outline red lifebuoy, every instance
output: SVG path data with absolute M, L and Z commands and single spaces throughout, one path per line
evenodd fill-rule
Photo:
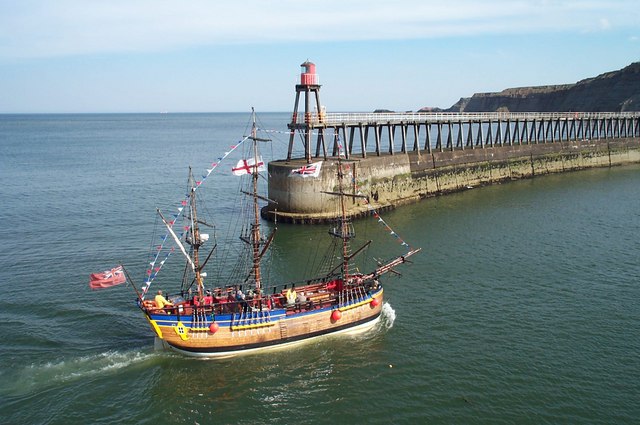
M 339 310 L 334 310 L 331 315 L 331 320 L 335 322 L 336 322 L 340 320 L 342 316 L 342 312 Z

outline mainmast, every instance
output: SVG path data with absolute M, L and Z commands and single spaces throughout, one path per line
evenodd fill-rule
M 254 109 L 252 107 L 252 120 L 251 139 L 253 143 L 253 147 L 254 165 L 252 170 L 253 208 L 254 215 L 253 219 L 251 240 L 253 256 L 253 270 L 256 292 L 260 295 L 261 283 L 261 264 L 260 245 L 261 240 L 259 206 L 258 203 L 258 182 L 259 174 L 258 172 L 259 164 L 257 144 L 258 139 L 257 135 L 256 118 Z
M 256 114 L 252 107 L 252 124 L 251 133 L 248 139 L 252 140 L 252 153 L 253 159 L 244 160 L 238 164 L 245 163 L 239 169 L 243 171 L 236 175 L 251 174 L 251 183 L 252 187 L 250 191 L 241 190 L 241 192 L 252 197 L 253 204 L 252 212 L 254 216 L 249 218 L 250 229 L 245 227 L 240 238 L 245 243 L 251 247 L 252 257 L 252 267 L 249 276 L 253 275 L 255 289 L 258 294 L 256 298 L 260 299 L 260 292 L 262 284 L 261 264 L 261 260 L 273 239 L 275 233 L 275 229 L 265 241 L 262 236 L 260 222 L 260 212 L 258 200 L 263 200 L 269 202 L 275 202 L 267 198 L 258 194 L 258 180 L 260 176 L 259 172 L 264 170 L 264 164 L 259 154 L 257 143 L 270 141 L 272 139 L 261 138 L 257 136 Z
M 252 107 L 252 125 L 251 134 L 249 138 L 253 142 L 252 146 L 253 164 L 249 166 L 249 162 L 245 162 L 246 171 L 252 175 L 252 188 L 251 192 L 241 191 L 246 194 L 252 196 L 253 206 L 253 214 L 250 225 L 250 234 L 245 236 L 241 236 L 241 240 L 251 246 L 252 254 L 252 272 L 255 283 L 255 288 L 259 298 L 260 290 L 262 285 L 261 264 L 261 260 L 268 248 L 275 234 L 275 230 L 270 235 L 265 242 L 262 237 L 260 223 L 260 213 L 258 201 L 260 199 L 269 202 L 275 202 L 267 198 L 258 194 L 258 185 L 259 173 L 264 167 L 258 151 L 257 143 L 270 141 L 272 139 L 260 138 L 257 135 L 256 117 L 255 112 Z

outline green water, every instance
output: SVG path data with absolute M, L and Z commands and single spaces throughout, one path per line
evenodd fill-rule
M 408 243 L 424 249 L 401 274 L 385 282 L 386 303 L 381 324 L 371 332 L 358 337 L 329 337 L 287 350 L 218 361 L 194 360 L 154 350 L 152 333 L 134 305 L 131 289 L 122 287 L 96 293 L 87 288 L 87 274 L 121 260 L 143 271 L 149 235 L 143 224 L 152 217 L 157 197 L 181 199 L 181 193 L 147 189 L 153 183 L 184 177 L 184 164 L 201 165 L 189 148 L 212 143 L 211 157 L 238 134 L 229 122 L 245 125 L 246 115 L 207 114 L 176 116 L 79 116 L 3 117 L 0 123 L 0 197 L 4 206 L 0 219 L 3 242 L 0 252 L 0 324 L 4 341 L 0 349 L 0 424 L 162 423 L 191 424 L 319 423 L 440 424 L 637 423 L 640 413 L 640 317 L 639 290 L 640 166 L 582 171 L 475 189 L 402 207 L 383 216 Z M 305 267 L 309 254 L 326 236 L 327 228 L 281 224 L 273 248 L 272 275 L 294 274 Z M 359 221 L 355 227 L 363 240 L 376 239 L 373 254 L 383 258 L 398 245 L 376 221 Z M 287 114 L 275 114 L 266 120 L 275 126 L 287 121 Z M 176 151 L 181 157 L 175 165 L 163 160 Z M 208 135 L 222 132 L 225 137 L 210 141 Z

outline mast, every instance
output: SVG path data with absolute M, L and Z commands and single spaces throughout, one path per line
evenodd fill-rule
M 337 225 L 328 232 L 335 237 L 341 239 L 342 247 L 342 268 L 343 280 L 346 284 L 349 279 L 349 262 L 352 257 L 350 254 L 349 240 L 355 236 L 351 223 L 347 215 L 345 200 L 345 196 L 364 197 L 361 195 L 355 195 L 345 194 L 343 190 L 343 179 L 344 175 L 342 167 L 342 163 L 340 153 L 338 157 L 337 173 L 338 181 L 338 192 L 332 192 L 324 191 L 324 193 L 340 196 L 340 212 L 339 225 Z
M 246 174 L 251 174 L 251 191 L 240 190 L 243 193 L 250 196 L 253 202 L 252 209 L 253 217 L 249 217 L 250 229 L 245 228 L 239 238 L 250 247 L 252 255 L 252 263 L 251 272 L 249 276 L 253 275 L 255 288 L 258 293 L 256 298 L 260 299 L 260 292 L 262 284 L 261 264 L 261 260 L 268 248 L 273 238 L 275 231 L 270 234 L 268 238 L 264 241 L 261 233 L 260 218 L 260 212 L 258 200 L 263 200 L 269 202 L 275 202 L 258 194 L 258 180 L 260 176 L 259 172 L 263 164 L 259 155 L 257 143 L 271 141 L 271 139 L 257 137 L 256 113 L 252 107 L 252 124 L 251 133 L 248 137 L 253 143 L 252 147 L 253 165 L 249 161 L 245 160 L 242 169 L 246 170 Z
M 254 109 L 252 107 L 252 120 L 251 139 L 253 143 L 253 148 L 254 164 L 252 172 L 253 204 L 254 215 L 253 219 L 252 228 L 251 241 L 253 257 L 253 270 L 256 292 L 260 295 L 261 283 L 261 269 L 260 265 L 261 261 L 260 248 L 261 235 L 260 230 L 260 220 L 258 200 L 258 181 L 259 175 L 258 170 L 259 166 L 258 162 L 257 135 L 256 118 Z
M 338 154 L 338 179 L 340 196 L 341 218 L 341 233 L 342 242 L 343 278 L 346 284 L 349 274 L 349 248 L 348 241 L 351 236 L 348 220 L 346 214 L 345 197 L 343 193 L 343 176 L 344 176 L 342 168 L 341 156 Z
M 191 244 L 193 248 L 193 263 L 198 294 L 198 298 L 202 301 L 204 294 L 204 288 L 199 261 L 199 249 L 201 245 L 200 234 L 198 225 L 196 203 L 196 195 L 195 191 L 196 189 L 193 183 L 193 177 L 191 167 L 189 167 L 190 204 L 190 213 L 192 239 Z

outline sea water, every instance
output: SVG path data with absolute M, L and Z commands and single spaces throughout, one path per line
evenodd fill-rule
M 249 114 L 218 114 L 0 115 L 0 328 L 0 423 L 16 424 L 157 423 L 215 424 L 292 423 L 443 423 L 636 423 L 640 415 L 640 315 L 639 290 L 640 166 L 586 170 L 475 189 L 398 208 L 384 216 L 385 222 L 409 244 L 423 250 L 384 282 L 386 301 L 381 322 L 364 335 L 325 338 L 290 349 L 215 361 L 194 360 L 154 349 L 153 334 L 134 302 L 135 295 L 130 285 L 92 292 L 88 287 L 88 275 L 124 262 L 138 286 L 144 275 L 157 207 L 169 210 L 184 197 L 188 166 L 201 173 L 248 133 Z M 268 278 L 279 279 L 302 272 L 314 251 L 328 239 L 326 227 L 278 224 Z M 382 247 L 370 249 L 380 258 L 398 249 L 398 240 L 376 221 L 360 220 L 355 225 L 361 241 L 372 239 Z M 260 114 L 260 127 L 276 130 L 264 158 L 279 159 L 287 153 L 286 114 Z M 228 173 L 232 160 L 215 171 L 208 196 L 218 211 L 231 211 L 229 193 L 237 184 Z M 173 276 L 169 274 L 153 284 L 168 290 Z

